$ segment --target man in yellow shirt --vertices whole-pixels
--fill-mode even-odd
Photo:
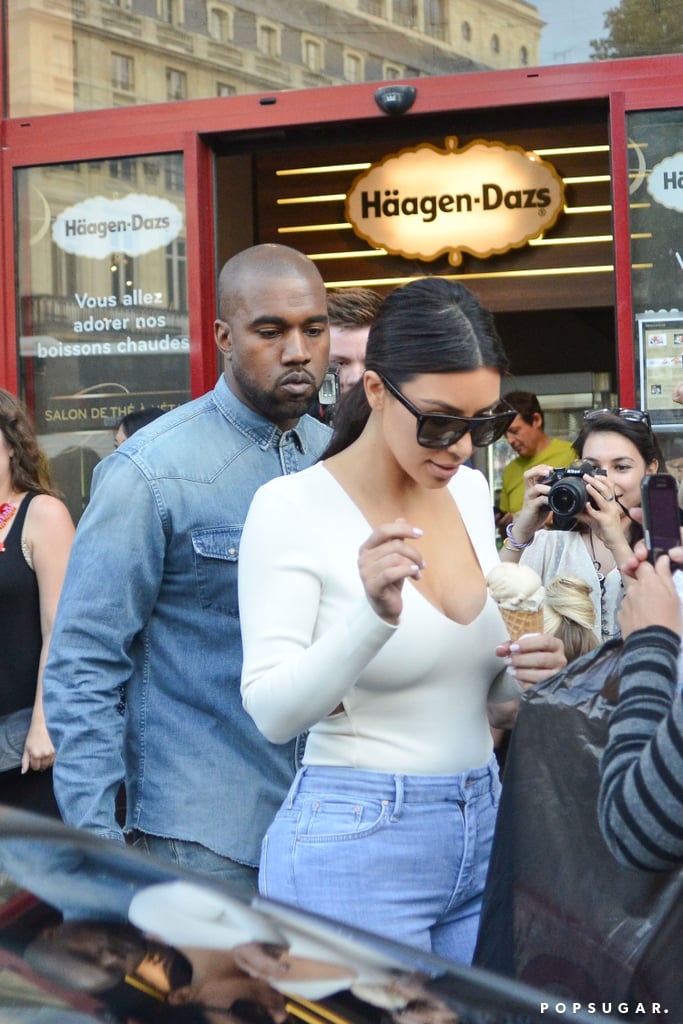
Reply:
[[[577,457],[571,442],[548,438],[544,431],[544,416],[537,398],[533,393],[524,391],[512,391],[503,397],[518,413],[506,433],[507,440],[518,456],[504,468],[499,507],[502,513],[497,522],[498,528],[503,534],[508,523],[512,522],[513,515],[522,508],[524,496],[524,472],[538,464],[546,464],[556,468],[569,466]]]

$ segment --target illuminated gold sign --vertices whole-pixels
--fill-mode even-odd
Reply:
[[[456,137],[447,137],[444,151],[428,144],[391,154],[356,177],[346,197],[346,215],[355,232],[373,246],[410,259],[433,260],[445,254],[453,265],[461,264],[463,251],[478,257],[486,257],[520,247],[547,231],[556,221],[564,206],[564,189],[562,180],[552,165],[519,147],[478,140],[458,149]]]

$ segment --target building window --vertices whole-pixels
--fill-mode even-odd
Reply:
[[[218,97],[227,96],[232,96],[236,94],[236,87],[227,83],[222,82],[218,82],[216,88],[216,94]]]
[[[523,45],[520,49],[520,65],[524,66],[528,65],[529,56],[527,47]]]
[[[177,25],[182,24],[182,0],[158,0],[158,14],[161,20],[168,24]]]
[[[187,99],[187,76],[185,72],[170,68],[166,68],[166,92],[167,100],[172,101],[183,100]]]
[[[435,38],[446,39],[448,22],[444,0],[424,0],[425,32]]]
[[[344,76],[346,80],[352,83],[357,83],[363,81],[363,59],[361,55],[355,53],[347,52],[344,55]]]
[[[390,64],[385,64],[383,68],[383,76],[384,80],[393,80],[400,79],[403,75],[403,69],[398,66]]]
[[[274,58],[279,57],[280,51],[280,45],[279,32],[277,27],[273,25],[265,23],[259,23],[257,30],[257,46],[260,52],[269,57]]]
[[[73,296],[78,289],[77,258],[74,254],[66,252],[56,245],[50,247],[52,267],[52,290],[54,295],[61,296]]]
[[[109,177],[132,183],[136,182],[136,159],[122,158],[109,161]]]
[[[223,9],[216,7],[210,7],[208,11],[208,27],[209,35],[220,42],[226,42],[232,38],[232,31],[231,18],[229,12]]]
[[[133,91],[135,86],[134,65],[134,58],[122,54],[112,53],[111,75],[112,87],[118,90]]]
[[[396,24],[409,27],[415,27],[417,23],[417,17],[416,4],[415,0],[393,0],[393,20]]]
[[[491,50],[496,54],[500,53],[500,39],[498,35],[494,33],[491,38]]]
[[[116,295],[119,303],[122,303],[126,295],[131,295],[135,286],[136,276],[135,257],[122,253],[114,253],[111,258],[110,269],[111,276],[110,281],[112,294]]]
[[[461,27],[462,38],[467,42],[471,41],[472,35],[472,31],[471,24],[467,21],[463,21]]]
[[[302,40],[302,60],[304,65],[311,71],[317,73],[321,71],[323,67],[323,49],[320,41],[313,39],[304,37]]]
[[[187,274],[186,243],[184,239],[177,238],[166,247],[166,283],[169,309],[180,311],[187,311],[188,307],[187,284]]]
[[[164,161],[164,185],[166,190],[184,192],[184,167],[182,154],[169,154]]]
[[[370,15],[383,18],[384,16],[384,0],[359,0],[359,10]]]

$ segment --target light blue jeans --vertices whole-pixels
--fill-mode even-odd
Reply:
[[[342,767],[307,766],[299,771],[285,801],[263,840],[258,886],[263,895],[464,963],[472,961],[501,785],[494,758],[486,766],[453,776],[392,775]]]
[[[135,829],[128,837],[134,847],[164,861],[204,874],[209,878],[228,885],[234,892],[248,902],[258,894],[258,876],[257,869],[237,862],[214,852],[198,843],[152,835]]]

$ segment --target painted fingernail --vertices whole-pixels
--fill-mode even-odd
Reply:
[[[510,651],[513,652],[519,652],[521,649],[519,644],[512,642],[510,646]]]
[[[412,530],[412,535],[417,537],[422,536],[424,531],[421,528],[417,527],[413,527]]]

